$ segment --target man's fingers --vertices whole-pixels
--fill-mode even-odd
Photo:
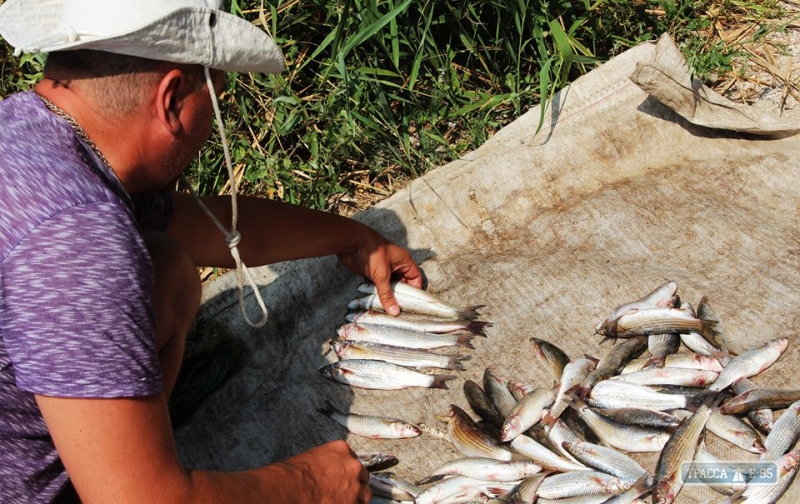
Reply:
[[[376,284],[380,301],[385,311],[389,314],[395,316],[400,313],[400,307],[392,291],[391,286],[388,282],[385,282],[383,289],[380,285]]]

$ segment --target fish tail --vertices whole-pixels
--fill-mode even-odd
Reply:
[[[477,335],[470,333],[461,334],[457,339],[456,345],[472,349],[476,348],[472,345],[471,340]]]
[[[727,393],[723,391],[715,391],[705,390],[687,398],[686,409],[693,412],[702,405],[712,408],[718,405],[727,397]]]
[[[479,336],[487,337],[484,331],[485,328],[493,326],[493,323],[488,321],[474,320],[470,320],[468,324],[466,329],[472,333]]]
[[[478,310],[486,306],[487,305],[473,305],[471,306],[467,306],[457,312],[458,316],[460,320],[476,320],[479,316]]]
[[[447,369],[456,369],[462,371],[466,370],[461,361],[471,360],[472,356],[470,355],[461,355],[451,358]]]
[[[445,390],[449,389],[446,383],[449,380],[455,379],[457,377],[453,375],[435,375],[433,381],[429,388],[445,389]]]
[[[653,368],[664,368],[665,364],[665,357],[661,356],[660,357],[654,356],[645,362],[641,369],[643,370]]]

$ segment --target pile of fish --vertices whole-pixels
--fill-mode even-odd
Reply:
[[[492,368],[485,369],[482,385],[467,379],[463,385],[467,402],[478,420],[454,404],[446,414],[447,438],[464,457],[446,463],[415,484],[388,473],[371,473],[374,502],[413,502],[417,504],[490,502],[495,503],[619,503],[642,502],[645,495],[652,503],[673,503],[687,477],[722,494],[716,502],[776,503],[792,483],[800,465],[800,450],[792,451],[800,436],[800,391],[760,387],[750,380],[776,362],[788,346],[788,338],[778,338],[736,355],[729,354],[725,329],[705,298],[699,302],[696,310],[677,295],[677,283],[667,282],[640,300],[618,306],[596,329],[597,334],[615,342],[600,358],[585,356],[574,359],[553,343],[531,337],[535,357],[553,376],[555,387],[536,386],[498,375]],[[705,448],[707,432],[730,444],[729,454],[740,449],[742,456],[721,460]],[[720,474],[734,475],[740,461],[762,462],[761,480],[749,473],[736,478],[719,478]],[[658,453],[654,473],[647,471],[630,454]],[[702,467],[712,467],[716,480],[703,476]],[[784,410],[775,421],[774,410]]]

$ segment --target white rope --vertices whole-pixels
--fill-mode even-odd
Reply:
[[[215,114],[218,130],[220,134],[226,164],[231,184],[231,199],[232,219],[230,232],[223,225],[201,200],[192,188],[185,176],[181,175],[181,180],[195,200],[210,218],[224,236],[236,265],[236,269],[239,291],[239,306],[244,319],[252,327],[256,328],[261,327],[268,321],[268,311],[260,291],[250,271],[240,257],[238,246],[242,237],[236,228],[238,219],[237,187],[229,151],[227,139],[224,132],[222,118],[209,68],[204,65],[204,71]],[[254,322],[249,317],[245,308],[244,297],[245,277],[253,291],[262,313],[260,320]]]

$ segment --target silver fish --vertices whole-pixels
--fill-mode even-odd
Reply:
[[[455,370],[465,370],[462,361],[471,359],[471,355],[446,355],[434,353],[424,349],[415,349],[375,343],[352,340],[334,340],[329,343],[331,347],[341,359],[364,359],[381,360],[408,367],[423,368],[433,368]]]
[[[417,437],[421,434],[420,429],[414,425],[403,420],[392,418],[355,414],[351,413],[347,414],[338,410],[327,400],[325,407],[317,408],[317,411],[327,416],[347,429],[351,433],[364,437],[375,439],[397,439]]]
[[[576,442],[564,443],[564,448],[579,461],[588,466],[593,468],[615,476],[625,481],[635,482],[645,475],[648,476],[648,484],[652,482],[647,471],[628,455],[612,448],[596,444],[580,441]]]
[[[485,369],[483,376],[483,387],[492,404],[504,420],[510,413],[512,409],[516,406],[517,402],[508,388],[508,380],[501,376],[492,368],[490,367]]]
[[[647,493],[651,490],[651,484],[649,474],[645,474],[636,481],[630,488],[619,494],[613,496],[603,502],[603,504],[633,504],[639,501],[641,496]]]
[[[537,492],[540,498],[547,499],[559,499],[578,496],[597,494],[616,494],[628,489],[632,485],[612,475],[598,471],[588,470],[590,471],[576,471],[550,475],[542,481]]]
[[[726,471],[726,474],[734,474],[736,469],[734,465],[720,459],[707,450],[704,439],[701,438],[700,444],[698,446],[693,463],[700,466],[715,467]],[[723,482],[710,479],[703,482],[710,488],[719,493],[730,496],[742,490],[746,487],[746,481],[734,482]]]
[[[687,332],[697,332],[709,339],[713,339],[716,321],[698,319],[690,311],[677,308],[651,308],[627,313],[603,326],[597,333],[607,338],[629,338],[637,336],[669,333],[674,334],[679,334]]]
[[[336,330],[341,339],[370,342],[417,349],[433,349],[446,347],[459,346],[469,348],[473,348],[470,342],[475,336],[471,333],[455,333],[437,334],[389,326],[370,324],[357,324],[349,323],[341,326]]]
[[[599,408],[615,408],[634,407],[660,411],[685,408],[689,402],[686,396],[659,392],[643,385],[608,379],[596,384],[593,388],[587,401],[591,406]]]
[[[774,388],[753,388],[737,395],[730,399],[726,400],[720,409],[722,413],[727,415],[736,414],[743,414],[753,410],[764,409],[783,409],[800,399],[800,389],[789,390]]]
[[[522,480],[540,472],[543,468],[534,462],[521,460],[517,461],[501,461],[496,459],[484,457],[467,457],[448,462],[438,468],[417,484],[422,485],[437,481],[451,475],[460,475],[480,480],[509,482]]]
[[[768,435],[774,424],[774,415],[771,409],[766,408],[750,411],[748,411],[747,416],[750,422],[758,431],[764,435]],[[747,391],[759,387],[747,378],[744,378],[731,385],[731,391],[735,394],[741,394]]]
[[[597,412],[603,416],[622,424],[631,425],[635,425],[665,429],[670,429],[678,426],[682,421],[674,415],[665,412],[641,408],[607,408],[605,409],[598,409]]]
[[[630,452],[660,452],[670,437],[669,433],[659,429],[621,424],[605,417],[595,412],[585,403],[574,396],[571,405],[604,443],[611,447]]]
[[[540,388],[522,397],[518,403],[513,407],[507,416],[501,429],[501,434],[500,441],[507,442],[531,427],[542,419],[545,409],[554,403],[556,392],[552,389]]]
[[[788,407],[775,422],[771,431],[764,441],[766,451],[761,455],[760,460],[774,460],[781,457],[795,445],[800,437],[800,401],[797,401]]]
[[[677,301],[676,294],[678,286],[676,282],[672,281],[668,281],[655,289],[642,298],[635,301],[619,305],[611,312],[604,322],[600,323],[596,329],[599,332],[604,325],[617,319],[621,316],[629,312],[653,308],[666,308],[675,306]]]
[[[768,342],[760,346],[744,352],[730,360],[718,377],[716,381],[708,388],[712,391],[721,391],[742,378],[747,378],[758,374],[773,364],[782,354],[786,349],[789,342],[788,338],[782,337]]]
[[[718,372],[699,369],[694,369],[670,367],[653,367],[639,371],[612,377],[608,380],[621,381],[643,385],[670,385],[693,386],[705,386],[715,381],[719,374]]]
[[[434,333],[445,333],[457,331],[468,331],[477,335],[483,335],[484,329],[492,326],[493,322],[477,320],[449,320],[406,313],[397,316],[393,316],[381,311],[369,311],[349,312],[345,317],[347,321],[359,324],[369,323],[379,325],[384,325]]]
[[[493,499],[487,502],[487,504],[531,504],[536,501],[538,488],[541,483],[550,473],[541,473],[527,478],[518,484],[508,492]]]
[[[653,334],[648,337],[648,346],[651,356],[645,365],[646,368],[651,367],[659,368],[663,367],[667,356],[676,353],[679,348],[681,343],[681,339],[680,335],[674,334]]]
[[[585,470],[589,470],[586,466],[576,461],[562,457],[527,435],[520,435],[513,439],[510,444],[511,448],[516,452],[527,457],[547,470],[562,472]]]
[[[478,318],[478,309],[485,305],[476,305],[464,307],[460,307],[450,303],[424,290],[415,288],[403,282],[392,282],[392,287],[395,297],[402,311],[454,320],[472,320]],[[382,310],[382,306],[378,297],[375,285],[371,283],[366,283],[359,286],[358,291],[369,295],[356,300],[347,306],[351,309],[362,309],[378,311]]]
[[[382,361],[362,359],[349,359],[336,362],[320,368],[321,374],[335,381],[356,387],[368,389],[387,390],[395,390],[416,387],[448,389],[446,381],[456,378],[451,375],[435,375],[422,373],[394,364]]]
[[[751,504],[773,504],[779,500],[792,483],[797,473],[800,466],[800,451],[794,451],[784,455],[776,460],[777,472],[777,480],[773,483],[759,486],[751,485],[747,487],[742,495],[745,499],[743,502]]]
[[[482,387],[472,380],[465,380],[463,387],[464,393],[468,403],[473,412],[479,416],[483,420],[489,423],[498,429],[498,433],[504,422],[504,420],[499,413]]]
[[[680,368],[697,369],[718,372],[722,371],[723,367],[718,360],[709,356],[701,355],[689,352],[679,352],[665,357],[665,367],[674,368]],[[620,371],[620,374],[627,374],[642,370],[648,359],[642,358],[638,358],[629,361],[627,365]]]
[[[559,417],[568,406],[568,402],[565,398],[567,391],[576,385],[581,383],[597,366],[597,360],[588,358],[579,358],[566,364],[563,370],[557,394],[552,407],[545,417],[545,422],[550,423]]]
[[[628,362],[642,354],[647,348],[647,337],[636,337],[622,342],[613,346],[599,361],[594,371],[590,372],[588,376],[582,381],[576,392],[579,397],[585,398],[591,389],[596,383],[618,374],[625,367]]]
[[[766,450],[762,439],[756,430],[738,417],[721,414],[716,407],[711,416],[706,424],[706,429],[717,436],[728,441],[737,446],[751,453],[762,453]]]
[[[652,498],[654,504],[671,504],[683,486],[683,476],[680,470],[684,464],[689,463],[693,460],[704,428],[712,412],[711,408],[705,405],[701,405],[692,416],[677,428],[664,447],[659,457],[655,474],[655,481]]]

